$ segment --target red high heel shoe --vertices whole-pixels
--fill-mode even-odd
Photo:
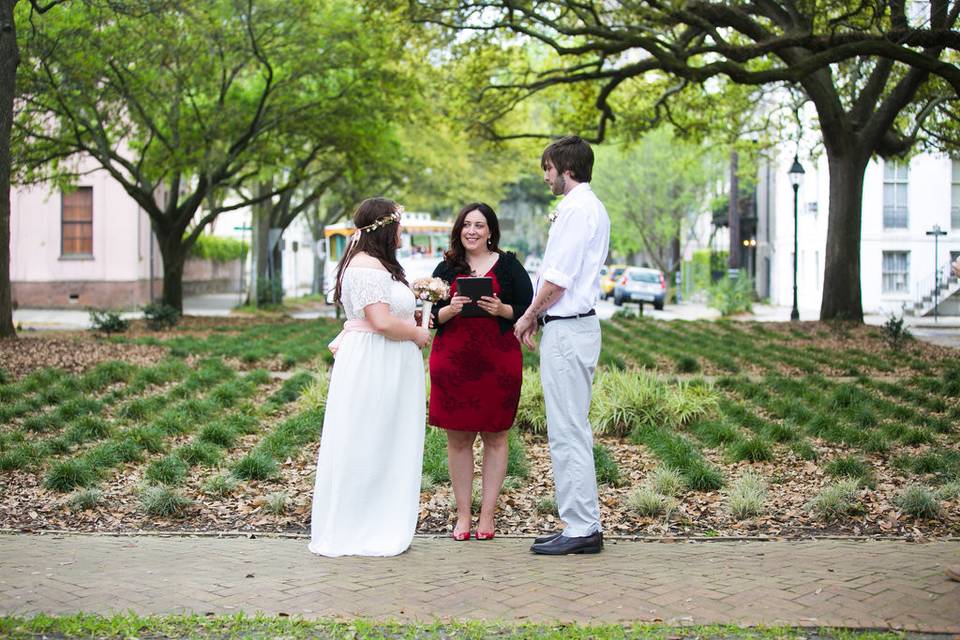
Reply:
[[[475,535],[477,540],[490,540],[494,539],[495,535],[494,531],[487,532],[483,532],[478,530]]]
[[[471,533],[469,530],[461,533],[452,532],[451,536],[454,541],[468,541],[471,537]],[[479,532],[478,537],[479,539]]]

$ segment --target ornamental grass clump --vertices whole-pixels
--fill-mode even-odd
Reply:
[[[178,456],[171,454],[159,460],[153,461],[147,468],[145,475],[147,479],[159,484],[168,485],[173,485],[180,484],[186,479],[189,469],[189,465]]]
[[[216,421],[208,424],[203,427],[198,435],[198,442],[210,444],[227,449],[232,448],[236,442],[238,437],[238,433],[236,429],[222,421]]]
[[[237,486],[238,482],[236,478],[229,474],[220,474],[209,477],[203,484],[202,490],[206,495],[222,497],[231,494]]]
[[[728,496],[728,502],[731,515],[738,520],[758,515],[763,512],[767,496],[767,483],[760,475],[750,472],[746,472],[732,484]]]
[[[860,482],[855,479],[844,479],[822,489],[808,504],[807,508],[824,521],[831,521],[862,511],[862,506],[857,500],[860,490]]]
[[[626,502],[627,506],[630,510],[643,517],[654,517],[662,514],[668,518],[671,513],[677,508],[678,503],[674,498],[660,494],[648,485],[642,485],[627,495]]]
[[[239,478],[249,480],[267,480],[277,475],[278,469],[276,461],[266,451],[254,450],[236,462],[233,467],[233,473]]]
[[[596,375],[590,420],[596,433],[607,436],[622,437],[638,428],[652,427],[683,428],[699,420],[713,416],[719,408],[717,392],[710,385],[681,382],[672,385],[647,372],[639,370],[601,371]]]
[[[75,459],[58,462],[52,467],[45,477],[44,484],[48,489],[64,493],[78,487],[85,487],[93,484],[98,478],[97,472],[87,461]]]
[[[539,515],[549,515],[558,516],[558,509],[556,501],[553,497],[542,497],[537,500],[534,506],[535,512]]]
[[[939,516],[941,512],[941,506],[935,494],[929,488],[918,485],[911,485],[895,496],[893,502],[901,511],[918,519],[933,519]]]
[[[207,442],[197,440],[184,445],[176,450],[175,455],[190,466],[200,465],[210,467],[219,463],[223,456],[221,449],[217,445]]]
[[[109,435],[113,431],[108,423],[99,417],[87,415],[81,417],[70,426],[64,434],[65,439],[72,444],[79,444],[90,441],[99,440]]]
[[[772,448],[766,440],[759,436],[755,436],[750,438],[742,440],[734,444],[731,449],[731,454],[736,461],[762,462],[771,460],[773,456]]]
[[[277,516],[281,516],[285,514],[287,509],[288,497],[287,493],[283,491],[268,493],[264,506],[264,509],[269,513]]]
[[[102,490],[91,488],[76,491],[69,496],[66,501],[69,508],[75,511],[92,510],[102,501]]]
[[[296,405],[299,410],[311,410],[319,412],[323,412],[325,409],[329,387],[329,372],[325,370],[321,370],[318,376],[307,385],[301,392],[297,400]]]
[[[862,484],[865,485],[870,483],[872,475],[869,465],[863,460],[855,456],[842,456],[830,460],[825,466],[825,472],[832,477],[849,478],[856,480]]]
[[[597,483],[613,486],[619,486],[622,482],[619,468],[609,448],[602,444],[596,443],[593,447],[593,453]]]
[[[430,477],[435,484],[445,483],[449,481],[449,469],[447,464],[446,437],[442,430],[434,427],[427,427],[425,437],[422,471],[423,475]]]
[[[535,369],[525,367],[523,371],[521,393],[515,423],[519,428],[534,434],[546,434],[546,417],[543,391],[539,371]]]
[[[685,489],[685,481],[682,475],[676,470],[670,467],[661,465],[656,468],[652,473],[650,477],[650,484],[655,491],[660,494],[665,496],[672,497],[676,496]]]
[[[515,430],[509,430],[507,445],[508,443],[507,475],[520,478],[525,478],[529,477],[530,471],[530,463],[526,453],[526,448],[522,437],[519,431]]]
[[[181,514],[185,509],[191,505],[192,501],[173,488],[161,485],[148,485],[141,490],[140,499],[144,509],[148,515],[167,517]]]
[[[955,480],[947,483],[938,488],[936,495],[938,499],[945,501],[953,501],[960,497],[960,481]]]

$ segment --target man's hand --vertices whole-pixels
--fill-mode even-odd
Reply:
[[[526,313],[515,323],[514,332],[517,338],[526,346],[532,350],[536,350],[536,345],[532,340],[538,329],[536,317],[529,313]]]

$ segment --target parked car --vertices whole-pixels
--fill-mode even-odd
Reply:
[[[600,279],[601,299],[609,299],[613,294],[614,287],[618,279],[621,278],[628,265],[616,264],[612,265],[605,265],[601,270]]]
[[[614,304],[619,307],[625,302],[640,301],[653,303],[655,309],[663,310],[666,293],[666,283],[663,273],[657,269],[634,267],[628,267],[616,282],[613,290]]]

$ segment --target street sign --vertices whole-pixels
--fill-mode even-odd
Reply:
[[[239,226],[235,226],[232,228],[236,231],[251,231],[254,229],[250,226],[240,225]]]

